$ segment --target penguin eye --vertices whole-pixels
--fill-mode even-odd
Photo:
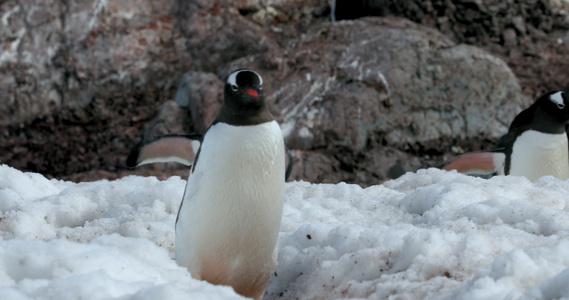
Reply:
[[[565,105],[566,104],[561,103],[557,103],[557,107],[560,109],[564,109]]]
[[[233,92],[234,90],[234,92],[238,90],[238,86],[236,85],[231,85],[230,87]]]

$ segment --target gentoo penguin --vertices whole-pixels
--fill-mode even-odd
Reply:
[[[142,142],[133,147],[127,161],[129,166],[159,161],[176,161],[188,164],[193,162],[176,222],[175,254],[178,264],[187,267],[193,277],[215,284],[232,286],[238,294],[261,300],[277,260],[277,242],[282,216],[285,181],[292,169],[292,161],[279,126],[269,111],[264,100],[262,78],[258,73],[244,68],[229,74],[224,87],[224,102],[215,120],[203,137],[171,135]],[[288,157],[288,166],[284,163]]]
[[[569,124],[569,94],[562,91],[554,91],[546,94],[537,99],[531,106],[518,114],[510,125],[508,133],[499,140],[497,148],[490,151],[469,153],[459,157],[443,168],[447,170],[455,169],[460,172],[478,175],[498,174],[524,176],[533,181],[540,177],[548,175],[564,180],[569,178],[569,153],[568,138],[565,127]]]

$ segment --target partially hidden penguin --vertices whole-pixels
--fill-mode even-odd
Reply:
[[[230,74],[227,78],[224,89],[224,101],[216,118],[204,135],[169,135],[156,137],[140,142],[132,148],[127,158],[127,166],[133,167],[147,163],[175,161],[192,166],[175,224],[175,252],[177,264],[188,268],[193,278],[206,281],[214,284],[231,286],[239,295],[261,300],[277,261],[277,243],[283,209],[285,182],[292,169],[291,154],[285,146],[281,129],[269,111],[264,99],[262,77],[252,70],[240,69]]]
[[[500,138],[495,149],[464,154],[442,168],[446,170],[456,170],[462,173],[484,177],[490,177],[494,175],[507,175],[524,176],[533,181],[543,176],[553,176],[559,179],[565,180],[569,178],[569,154],[568,137],[566,129],[569,124],[569,93],[562,91],[555,91],[547,93],[540,97],[528,108],[519,113],[514,119],[509,128],[508,133]]]

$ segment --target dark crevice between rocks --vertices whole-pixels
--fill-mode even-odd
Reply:
[[[335,20],[351,20],[368,16],[385,16],[389,14],[393,10],[397,11],[397,7],[395,4],[396,1],[382,0],[335,0],[335,10],[334,8],[335,16]]]
[[[243,7],[245,8],[239,8],[238,10],[240,14],[241,15],[246,17],[247,16],[252,15],[258,11],[257,9],[253,8]]]

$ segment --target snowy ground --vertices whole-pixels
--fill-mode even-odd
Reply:
[[[486,180],[434,169],[407,174],[398,179],[365,189],[349,184],[312,184],[304,182],[287,183],[286,200],[280,237],[278,265],[269,285],[265,299],[336,299],[340,298],[403,299],[569,299],[569,183],[549,177],[542,178],[533,183],[521,177],[496,177]],[[133,176],[114,181],[75,183],[47,179],[36,173],[24,173],[0,164],[0,299],[226,299],[239,298],[231,289],[193,280],[188,272],[173,261],[174,222],[185,184],[178,176],[165,181]]]

